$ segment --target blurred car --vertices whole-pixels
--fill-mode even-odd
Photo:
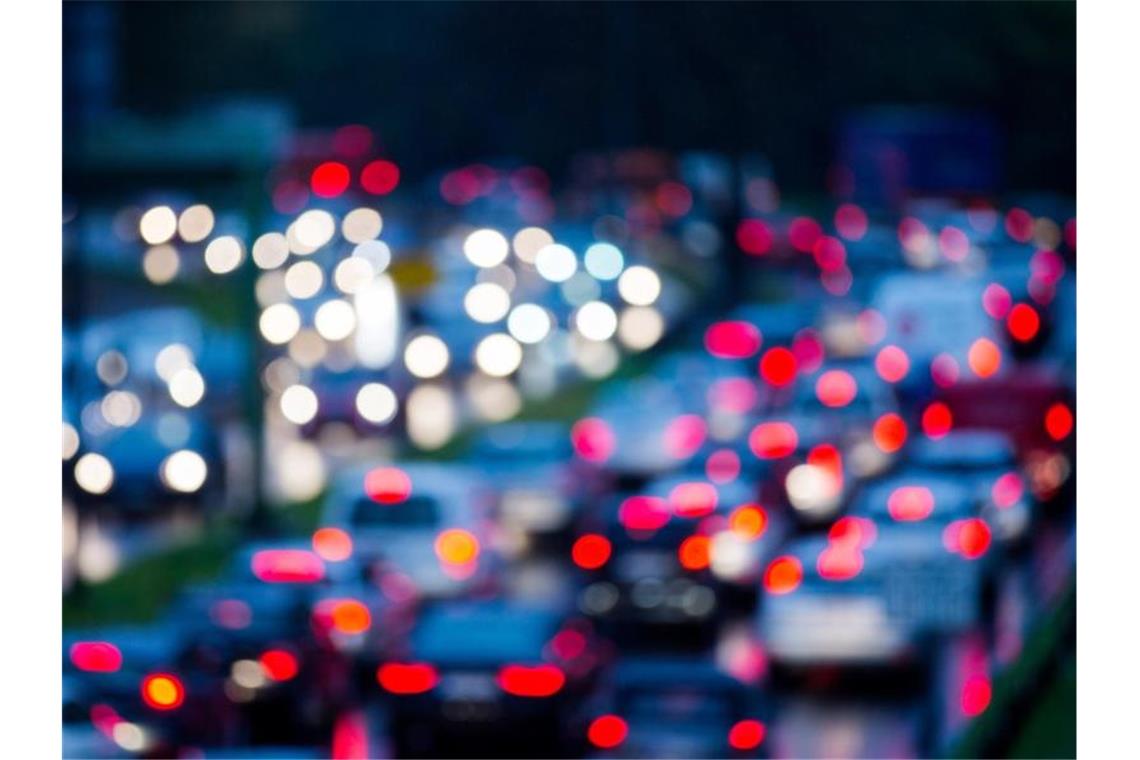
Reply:
[[[85,429],[77,452],[72,462],[74,495],[78,504],[111,504],[129,514],[146,515],[181,506],[204,510],[218,509],[225,486],[225,463],[220,440],[211,424],[200,414],[190,410],[144,413],[129,425],[121,427],[106,426],[95,430]]]
[[[787,534],[784,520],[755,503],[756,489],[740,481],[715,485],[703,480],[672,476],[654,481],[643,490],[615,498],[586,524],[595,530],[579,537],[572,549],[572,558],[584,575],[578,605],[621,641],[636,644],[707,642],[728,605],[752,603],[766,560]]]
[[[745,684],[721,671],[710,658],[698,657],[631,656],[623,659],[606,678],[599,695],[588,704],[582,730],[591,757],[652,758],[710,758],[767,757],[765,707],[762,693],[754,686]]]
[[[983,620],[985,570],[976,560],[989,547],[974,524],[964,532],[960,521],[879,522],[867,517],[847,516],[837,521],[828,535],[799,538],[767,567],[764,580],[765,596],[757,615],[759,639],[776,674],[795,676],[824,667],[866,671],[886,670],[915,674],[924,669],[933,635],[964,630]],[[973,507],[966,492],[957,503],[967,510]]]
[[[473,471],[454,464],[402,463],[396,466],[354,467],[339,473],[325,501],[321,525],[342,529],[352,537],[355,553],[363,564],[380,564],[389,589],[401,588],[400,594],[421,597],[453,596],[492,582],[491,525],[489,519],[490,490],[484,480]]]
[[[398,756],[422,756],[444,752],[473,756],[499,752],[554,753],[562,743],[568,719],[591,688],[606,655],[588,626],[568,620],[559,612],[497,600],[486,602],[441,602],[424,610],[399,658],[381,664],[376,676],[382,691],[387,694],[395,746]]]
[[[980,507],[979,514],[993,529],[998,540],[1014,544],[1026,536],[1036,513],[1035,500],[1026,487],[1013,443],[1007,435],[995,431],[963,430],[950,432],[938,439],[920,439],[908,449],[908,460],[915,466],[929,472],[944,473],[973,490]]]
[[[468,459],[493,486],[495,493],[495,515],[499,528],[507,534],[508,543],[524,547],[533,540],[565,538],[577,516],[577,510],[583,500],[600,490],[585,467],[573,459],[570,438],[564,424],[551,422],[514,422],[491,426],[477,436],[468,453]]]

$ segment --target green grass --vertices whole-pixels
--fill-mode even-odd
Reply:
[[[986,757],[993,753],[987,750],[1004,734],[1021,729],[1012,746],[1021,747],[1025,742],[1037,757],[1062,757],[1067,742],[1075,745],[1075,710],[1065,714],[1056,710],[1056,706],[1063,706],[1063,699],[1059,698],[1051,705],[1046,701],[1052,694],[1052,683],[1036,703],[1033,715],[1027,720],[1015,714],[1019,697],[1035,686],[1037,675],[1055,658],[1065,655],[1065,635],[1075,619],[1075,580],[1073,580],[1056,605],[1041,621],[1027,640],[1020,658],[995,680],[990,707],[973,722],[949,753],[949,757],[962,758]],[[1044,734],[1034,728],[1034,721],[1045,709],[1050,733]],[[1042,754],[1042,749],[1052,743],[1056,744]],[[1065,739],[1070,733],[1073,738]]]
[[[193,581],[211,579],[221,571],[236,545],[237,532],[229,524],[209,527],[200,539],[140,559],[112,578],[102,583],[78,585],[63,597],[62,616],[64,628],[82,627],[153,620],[181,587]]]
[[[1076,656],[1071,656],[1059,669],[1057,676],[1027,720],[1024,730],[1014,743],[1010,753],[1011,758],[1076,758]]]

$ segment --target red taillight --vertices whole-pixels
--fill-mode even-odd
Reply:
[[[820,552],[817,562],[817,571],[820,577],[826,580],[837,581],[848,580],[857,576],[862,569],[864,562],[861,549],[857,544],[839,543],[830,545]]]
[[[687,414],[676,418],[669,423],[664,433],[664,444],[666,452],[675,459],[685,459],[696,453],[704,443],[707,433],[707,428],[703,419],[699,415]]]
[[[412,485],[410,478],[403,470],[395,467],[379,467],[368,472],[365,477],[364,488],[367,495],[373,500],[379,503],[389,505],[398,504],[406,500],[411,493]]]
[[[434,667],[425,663],[386,663],[377,670],[377,679],[382,688],[393,694],[419,694],[429,691],[434,688],[438,681],[438,673]]]
[[[291,680],[297,675],[299,667],[296,657],[290,652],[282,649],[273,649],[265,652],[260,656],[259,661],[267,678],[279,682]]]
[[[857,394],[858,390],[857,382],[851,374],[842,370],[831,370],[822,374],[818,379],[816,385],[816,395],[820,402],[827,407],[836,408],[845,406],[851,402]]]
[[[730,746],[735,750],[741,751],[754,749],[762,743],[766,734],[766,727],[762,722],[752,719],[746,719],[735,723],[729,731],[728,740]]]
[[[775,347],[764,353],[759,365],[761,377],[770,385],[778,387],[786,386],[794,380],[798,369],[795,355],[787,348]]]
[[[874,425],[872,433],[875,444],[885,453],[894,453],[903,447],[908,435],[907,425],[904,420],[898,415],[894,413],[888,413],[881,416]]]
[[[976,559],[984,555],[992,542],[992,533],[987,523],[979,518],[971,518],[953,521],[945,529],[943,535],[943,542],[947,549],[968,559]]]
[[[305,550],[278,549],[255,552],[251,562],[251,568],[255,576],[262,581],[274,583],[314,583],[323,579],[325,571],[324,563],[315,553]]]
[[[953,425],[953,416],[948,406],[941,402],[934,402],[925,409],[922,415],[921,422],[924,433],[932,439],[940,439],[949,433]]]
[[[70,659],[74,666],[80,670],[88,672],[115,672],[120,669],[122,662],[122,656],[120,650],[112,644],[107,642],[94,641],[90,642],[76,642],[70,649]]]
[[[681,483],[670,490],[669,501],[675,514],[682,517],[700,517],[712,513],[716,508],[718,501],[718,492],[712,484],[698,481]]]
[[[934,496],[928,488],[920,486],[899,486],[889,495],[887,505],[890,516],[897,521],[910,522],[923,520],[931,514],[935,505]]]
[[[760,331],[753,325],[744,321],[726,321],[712,324],[706,331],[704,340],[707,351],[714,357],[732,359],[743,359],[751,357],[760,349],[762,338]]]
[[[764,586],[769,593],[779,595],[790,593],[796,589],[802,581],[803,575],[803,569],[799,560],[789,555],[785,555],[775,558],[768,566],[764,575]]]
[[[1019,342],[1027,342],[1031,340],[1037,335],[1040,325],[1040,318],[1036,310],[1027,304],[1018,304],[1012,308],[1007,317],[1006,324],[1010,335]]]
[[[611,555],[612,549],[610,541],[602,535],[596,534],[586,534],[577,539],[573,545],[571,551],[573,560],[576,565],[587,570],[597,569],[605,565]]]
[[[180,706],[183,702],[185,694],[183,685],[176,676],[166,673],[157,673],[146,676],[141,685],[141,692],[144,702],[151,707],[158,710],[173,710]]]
[[[500,669],[497,680],[502,690],[515,696],[526,697],[549,697],[560,691],[565,682],[565,676],[559,668],[546,664],[534,666],[508,665]]]
[[[628,725],[623,719],[615,715],[603,715],[593,720],[588,728],[587,737],[591,744],[602,749],[610,749],[620,746],[625,740],[628,734]]]
[[[1060,441],[1067,437],[1072,431],[1074,423],[1073,415],[1066,404],[1059,402],[1052,405],[1047,411],[1045,418],[1045,430],[1054,441]]]
[[[575,423],[571,430],[571,441],[577,455],[582,459],[589,462],[600,463],[606,461],[613,453],[616,446],[616,439],[608,423],[599,418],[585,418]]]
[[[619,508],[619,520],[626,529],[632,531],[654,531],[665,525],[670,520],[670,513],[666,501],[658,497],[635,495],[629,497],[622,502]]]
[[[749,438],[749,446],[754,455],[761,459],[778,459],[789,455],[794,452],[798,443],[798,435],[794,426],[786,422],[767,422],[758,424],[751,432]]]

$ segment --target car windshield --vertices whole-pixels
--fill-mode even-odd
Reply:
[[[511,662],[530,664],[540,659],[543,648],[555,631],[557,622],[553,616],[529,611],[464,609],[437,610],[427,615],[413,635],[413,649],[416,657],[434,663],[444,663],[457,661],[502,663]]]
[[[352,524],[358,527],[413,527],[437,525],[440,521],[439,504],[433,497],[422,496],[412,496],[398,504],[382,504],[364,496],[355,501],[352,518]]]

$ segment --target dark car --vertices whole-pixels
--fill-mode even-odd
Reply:
[[[786,524],[779,514],[766,510],[755,501],[756,489],[741,481],[717,485],[701,479],[672,476],[654,481],[643,490],[614,498],[595,518],[593,529],[578,538],[570,554],[584,576],[578,607],[599,621],[616,639],[633,644],[688,644],[705,641],[714,633],[725,607],[751,605],[765,562],[786,534]]]
[[[767,731],[763,693],[754,685],[744,683],[722,672],[711,659],[703,657],[628,657],[615,667],[579,722],[580,739],[588,748],[590,757],[649,758],[726,758],[767,756],[765,740]]]
[[[565,733],[568,718],[589,691],[604,660],[603,649],[586,622],[570,620],[558,612],[501,601],[480,602],[443,602],[425,610],[399,656],[382,664],[377,672],[378,688],[388,696],[395,750],[399,756],[423,756],[444,753],[462,756],[555,753]]]

